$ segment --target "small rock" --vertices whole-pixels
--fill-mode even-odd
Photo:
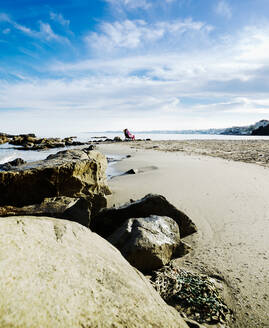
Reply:
[[[115,136],[117,137],[114,137],[113,141],[117,142],[121,142],[122,140],[119,136]]]
[[[131,169],[127,171],[123,174],[127,174],[125,175],[130,174],[137,174],[138,172],[138,170],[136,169]]]

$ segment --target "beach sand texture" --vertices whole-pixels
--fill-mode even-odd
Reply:
[[[247,155],[247,146],[240,150],[238,145],[234,146],[233,142],[210,141],[180,142],[165,141],[163,142],[136,142],[102,145],[97,148],[103,152],[113,154],[131,155],[132,156],[114,164],[114,168],[120,172],[124,172],[130,169],[135,169],[139,172],[133,175],[124,175],[113,178],[109,183],[113,193],[109,198],[110,205],[120,205],[132,199],[136,200],[149,193],[157,193],[166,197],[170,202],[189,216],[197,226],[199,231],[195,236],[189,237],[185,240],[193,246],[193,252],[181,259],[177,260],[179,265],[220,277],[230,292],[227,296],[226,300],[235,312],[236,321],[233,327],[239,328],[262,328],[269,327],[269,205],[268,197],[269,193],[269,169],[262,166],[197,155],[190,155],[190,153],[203,154],[205,148],[212,153],[212,148],[227,158],[233,159],[235,152]],[[258,153],[269,149],[267,142],[261,142],[259,150],[249,147],[248,154],[257,154],[257,158],[261,158]],[[187,145],[192,146],[192,151],[181,151]],[[229,158],[227,148],[231,149]]]

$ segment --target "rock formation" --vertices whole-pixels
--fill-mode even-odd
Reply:
[[[160,216],[152,215],[145,218],[133,218],[129,219],[110,236],[107,240],[121,251],[122,255],[127,259],[129,263],[139,270],[144,273],[149,273],[161,267],[169,262],[176,251],[180,244],[180,235],[177,223],[172,218]]]
[[[264,126],[261,126],[258,128],[252,131],[252,135],[258,135],[265,136],[269,135],[269,124],[268,124]]]
[[[11,140],[9,140],[9,143],[13,145],[22,146],[20,149],[23,150],[40,150],[54,148],[58,148],[68,146],[72,146],[83,145],[86,143],[72,140],[76,137],[68,137],[63,139],[57,138],[37,138],[35,135],[31,134],[26,134],[28,135],[23,135],[13,136]]]
[[[12,168],[8,171],[0,171],[0,206],[10,205],[20,207],[28,205],[39,204],[46,198],[65,196],[73,198],[86,198],[91,204],[91,208],[93,212],[99,211],[101,207],[106,206],[106,200],[105,195],[110,193],[109,189],[106,183],[106,172],[107,162],[104,155],[96,151],[85,150],[67,150],[50,156],[45,160],[26,164]]]
[[[20,158],[17,158],[13,160],[0,165],[0,170],[8,171],[9,170],[13,168],[13,167],[17,167],[19,166],[27,163],[26,161]]]
[[[4,135],[0,135],[0,144],[3,144],[8,142],[10,140]]]
[[[181,237],[184,237],[193,233],[197,231],[195,224],[191,220],[187,215],[177,209],[171,204],[167,201],[165,197],[158,195],[149,194],[143,198],[134,202],[128,203],[118,208],[106,208],[101,211],[97,216],[93,217],[90,226],[92,230],[96,232],[100,235],[106,238],[113,233],[116,229],[122,225],[124,221],[130,218],[134,218],[147,217],[151,215],[167,216],[175,220],[178,225]]]
[[[92,203],[88,199],[82,198],[74,198],[63,196],[59,197],[45,198],[41,204],[37,204],[20,207],[8,206],[4,206],[0,207],[0,217],[15,216],[26,216],[45,216],[49,217],[60,218],[75,221],[87,227],[89,226],[90,222],[90,218],[92,209],[91,207]],[[99,205],[100,208],[106,205],[106,203]]]
[[[76,223],[52,218],[24,217],[9,217],[0,219],[0,282],[1,288],[0,309],[0,327],[65,328],[100,327],[104,328],[117,327],[139,328],[143,327],[174,328],[184,328],[188,327],[178,313],[164,302],[143,275],[131,267],[128,263],[114,247],[88,229]]]
[[[84,145],[88,143],[86,142],[74,141],[75,136],[63,138],[64,139],[58,138],[37,138],[35,134],[29,133],[31,134],[25,134],[13,135],[4,133],[0,133],[0,144],[7,143],[7,142],[12,145],[21,146],[20,150],[40,150],[54,148],[58,148],[68,146],[73,146]]]

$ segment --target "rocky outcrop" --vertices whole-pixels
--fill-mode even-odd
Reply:
[[[92,203],[90,200],[83,198],[73,198],[62,196],[61,197],[47,198],[44,199],[41,204],[30,205],[22,207],[6,206],[0,207],[0,217],[15,216],[21,215],[26,216],[43,216],[66,219],[77,222],[87,227],[89,227],[92,208],[91,207]],[[104,204],[100,204],[99,208],[103,207],[107,204],[105,202]]]
[[[177,223],[172,218],[160,216],[152,215],[145,218],[132,218],[125,221],[123,225],[114,232],[107,240],[112,244],[119,249],[122,254],[128,261],[132,265],[143,273],[149,273],[161,267],[169,262],[176,251],[180,244],[180,235]]]
[[[258,128],[252,131],[252,135],[258,135],[265,136],[269,135],[269,124],[268,124],[264,126],[261,126]]]
[[[143,327],[184,328],[188,327],[179,314],[164,302],[150,284],[146,278],[132,267],[128,263],[114,247],[88,229],[76,223],[50,218],[24,217],[9,217],[0,219],[0,281],[2,297],[0,299],[0,327],[65,328],[100,327],[104,328],[117,327],[139,328]]]
[[[252,125],[235,127],[228,128],[223,130],[220,134],[229,135],[252,135],[254,131],[265,126],[269,124],[269,121],[267,120],[261,120]]]
[[[60,138],[37,138],[35,134],[29,133],[31,134],[25,134],[13,135],[4,133],[0,133],[0,144],[7,143],[7,142],[12,145],[21,146],[19,150],[41,150],[54,148],[58,148],[68,146],[75,146],[84,145],[88,143],[86,142],[74,141],[75,136],[67,137],[62,139]]]
[[[8,142],[10,140],[4,135],[0,135],[0,144],[3,144]]]
[[[0,170],[8,171],[9,170],[13,168],[13,167],[17,167],[27,163],[26,161],[20,158],[17,158],[13,160],[0,165]]]
[[[124,141],[120,138],[122,137],[117,136],[115,137],[114,137],[113,141],[118,142]]]
[[[85,143],[72,140],[77,137],[68,137],[63,139],[59,138],[38,138],[33,134],[23,134],[19,135],[11,136],[8,140],[10,144],[18,146],[21,146],[20,150],[41,150],[53,148],[58,148],[68,146],[75,146],[87,144]]]
[[[160,195],[149,194],[141,199],[134,202],[128,203],[118,208],[103,209],[97,216],[93,217],[90,226],[92,230],[96,232],[100,235],[106,238],[110,235],[128,219],[133,218],[147,217],[151,215],[167,216],[175,220],[179,227],[180,235],[182,237],[189,235],[197,231],[197,229],[195,225],[187,215],[180,211],[166,200],[166,198]]]
[[[20,207],[27,205],[38,204],[42,202],[44,198],[64,196],[75,198],[85,198],[92,202],[92,208],[94,208],[95,212],[99,210],[98,205],[107,203],[104,195],[111,193],[106,183],[106,172],[107,162],[104,155],[96,151],[85,150],[67,150],[48,157],[46,160],[26,164],[13,168],[8,171],[0,171],[0,206],[10,205]]]

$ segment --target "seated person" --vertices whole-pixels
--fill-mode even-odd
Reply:
[[[126,139],[136,140],[135,139],[135,135],[131,134],[129,130],[128,129],[124,129],[123,131]]]

